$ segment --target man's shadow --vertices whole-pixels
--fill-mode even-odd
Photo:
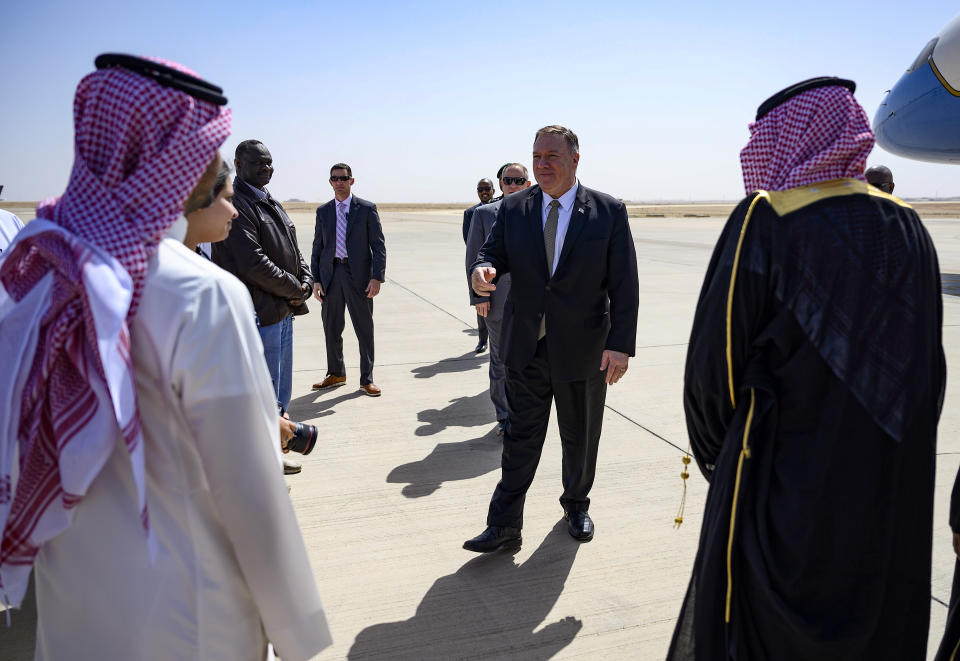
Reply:
[[[420,366],[410,370],[417,378],[429,378],[441,374],[464,372],[479,368],[488,363],[489,358],[487,353],[478,354],[473,351],[470,351],[460,356],[442,359],[434,364]]]
[[[960,274],[946,273],[940,273],[942,292],[945,295],[960,296]]]
[[[314,391],[292,400],[289,405],[287,411],[291,420],[298,421],[309,420],[334,414],[333,407],[345,401],[357,398],[364,395],[363,391],[350,389],[342,393],[343,387],[341,387],[341,393],[333,398],[317,399],[325,394],[330,394],[323,391]]]
[[[391,471],[387,478],[387,483],[406,483],[402,490],[403,495],[409,498],[416,498],[430,495],[440,488],[445,481],[464,480],[480,476],[500,468],[503,439],[492,430],[483,436],[463,442],[438,444],[429,455],[420,460],[398,466]]]
[[[489,392],[485,390],[473,396],[458,397],[451,400],[449,404],[442,409],[426,409],[418,412],[417,416],[422,425],[415,430],[415,436],[427,436],[436,434],[451,426],[473,427],[495,422],[495,413],[489,398]]]
[[[512,555],[503,552],[472,558],[456,572],[438,579],[424,596],[413,617],[404,621],[377,624],[360,631],[347,656],[352,660],[377,659],[397,660],[509,658],[536,661],[549,659],[571,643],[583,626],[581,621],[572,615],[557,620],[537,630],[558,601],[580,545],[569,537],[562,519],[551,531],[529,559],[521,565],[516,565]]]

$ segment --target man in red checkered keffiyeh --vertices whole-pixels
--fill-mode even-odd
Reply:
[[[762,190],[779,191],[816,182],[848,177],[865,181],[863,174],[867,158],[875,142],[867,115],[847,87],[836,85],[809,89],[774,107],[749,125],[751,138],[740,154],[746,193]]]
[[[108,67],[87,75],[78,86],[74,102],[75,160],[67,188],[62,196],[38,205],[37,219],[28,225],[0,261],[0,313],[0,343],[5,347],[22,347],[24,351],[4,357],[0,419],[0,600],[17,605],[22,598],[33,561],[41,545],[69,527],[75,509],[122,435],[129,450],[143,526],[149,532],[145,490],[144,454],[134,384],[128,323],[136,316],[148,261],[163,237],[182,211],[183,203],[229,133],[230,110],[124,68]],[[155,65],[195,77],[186,67],[155,59]]]

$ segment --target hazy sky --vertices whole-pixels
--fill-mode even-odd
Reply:
[[[36,0],[7,3],[0,12],[0,146],[0,181],[9,200],[34,200],[62,192],[72,163],[72,97],[78,79],[93,69],[94,56],[107,51],[154,55],[182,62],[225,89],[234,113],[233,134],[222,150],[229,159],[238,141],[257,137],[271,149],[277,170],[270,188],[279,199],[329,200],[328,168],[341,160],[353,166],[358,196],[381,202],[445,202],[474,200],[477,179],[494,176],[501,163],[516,159],[529,165],[533,133],[542,126],[559,122],[577,132],[581,143],[580,180],[586,185],[631,200],[739,199],[744,194],[737,155],[748,137],[747,124],[761,101],[784,86],[815,75],[840,75],[858,81],[857,97],[872,119],[881,99],[923,47],[957,13],[956,2],[802,2],[521,2],[321,2],[276,0],[272,2],[161,2]],[[902,196],[960,195],[960,168],[899,159],[876,148],[869,162],[889,165]]]

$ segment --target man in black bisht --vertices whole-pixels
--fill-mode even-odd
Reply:
[[[684,402],[689,435],[697,463],[710,484],[695,567],[671,644],[668,659],[735,660],[922,659],[925,655],[929,621],[932,526],[936,433],[945,382],[939,273],[934,246],[915,212],[900,200],[865,183],[863,168],[874,141],[865,113],[853,97],[853,82],[821,77],[779,92],[761,105],[741,158],[747,194],[726,223],[709,265],[696,312],[686,363]]]

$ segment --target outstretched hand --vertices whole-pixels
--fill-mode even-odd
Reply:
[[[609,350],[604,350],[602,355],[600,369],[602,371],[606,370],[607,373],[605,378],[607,385],[612,385],[618,382],[626,372],[628,366],[629,356],[625,353]]]
[[[471,274],[471,284],[474,291],[480,296],[489,296],[491,291],[495,291],[496,287],[491,281],[496,277],[497,272],[495,268],[488,266],[479,266],[474,269]]]

